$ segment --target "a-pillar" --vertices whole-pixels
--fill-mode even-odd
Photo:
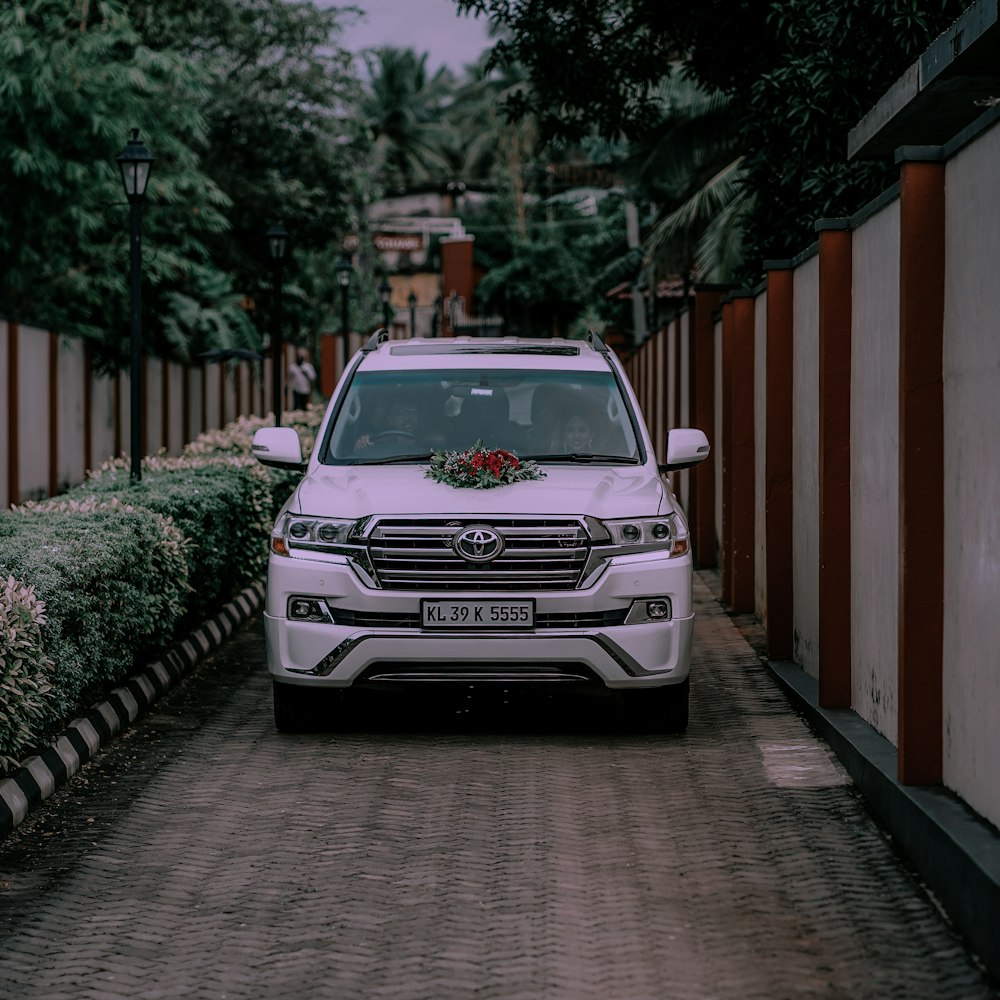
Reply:
[[[940,147],[901,147],[895,159],[900,168],[899,483],[898,706],[898,778],[905,784],[939,784],[942,776],[942,665],[944,588],[943,409],[943,364],[945,221],[945,164]]]
[[[848,219],[826,219],[816,222],[819,239],[818,303],[819,371],[819,703],[825,708],[848,708],[851,704],[851,426],[851,356],[852,256],[851,232]]]
[[[450,321],[449,302],[452,296],[456,294],[462,298],[467,312],[472,313],[472,301],[476,283],[475,278],[473,249],[475,236],[467,235],[459,237],[445,237],[440,240],[442,271],[443,307],[442,334],[446,336],[454,336]]]
[[[792,485],[793,300],[794,274],[791,261],[765,261],[767,289],[766,311],[765,430],[765,519],[766,553],[765,591],[767,655],[770,660],[791,660],[793,656],[793,621],[794,599],[793,572]]]
[[[754,374],[755,298],[752,292],[735,292],[731,304],[732,330],[724,332],[724,343],[729,354],[729,451],[728,472],[729,520],[730,606],[735,613],[752,613],[755,608],[755,459]]]

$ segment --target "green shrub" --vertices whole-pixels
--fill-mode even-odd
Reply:
[[[30,743],[35,734],[32,726],[44,723],[46,715],[46,695],[50,692],[53,663],[43,650],[41,628],[46,624],[45,607],[32,588],[8,576],[5,581],[0,581],[0,766],[14,767],[18,762],[11,752]]]
[[[134,506],[140,506],[169,517],[186,539],[187,576],[193,588],[188,595],[184,626],[196,625],[243,588],[263,575],[266,568],[272,514],[271,483],[266,471],[252,458],[206,455],[173,457],[157,456],[144,460],[142,480],[133,482],[124,461],[107,463],[71,494],[81,496],[114,496]]]
[[[251,441],[256,430],[273,425],[273,417],[263,417],[254,416],[240,418],[221,429],[204,432],[184,448],[184,457],[232,455],[243,457],[251,456]],[[294,427],[299,436],[303,455],[307,460],[314,446],[317,431],[324,413],[324,408],[310,405],[304,410],[291,411],[283,415],[284,426]],[[291,494],[301,478],[299,473],[260,467],[267,477],[271,488],[271,505],[270,514],[272,521],[278,511]]]
[[[51,687],[45,694],[43,711],[37,705],[29,717],[20,719],[37,735],[42,725],[57,722],[86,699],[122,680],[140,663],[170,642],[184,606],[187,574],[183,540],[178,529],[159,513],[114,502],[58,500],[33,504],[0,514],[0,575],[28,583],[44,605],[46,620],[39,634],[28,631],[34,640],[34,658],[45,657],[52,662]],[[10,755],[17,747],[0,745],[0,753]]]
[[[183,629],[198,624],[265,572],[271,523],[301,475],[266,469],[250,456],[253,432],[271,424],[270,419],[244,417],[223,429],[202,434],[176,458],[161,453],[143,460],[141,481],[131,481],[127,459],[109,461],[65,495],[0,513],[0,615],[0,772],[82,704],[122,681],[136,666],[169,646]],[[285,415],[285,423],[298,431],[306,457],[312,449],[323,409],[311,407]]]

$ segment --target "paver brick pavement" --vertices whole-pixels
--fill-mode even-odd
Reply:
[[[462,698],[442,704],[410,698],[400,710],[362,706],[341,730],[290,737],[274,733],[259,627],[244,630],[26,822],[0,851],[0,996],[14,998],[385,998],[391,1000],[602,998],[979,1000],[999,995],[866,813],[843,770],[797,715],[703,584],[698,584],[691,728],[683,737],[650,737],[624,731],[614,700]]]

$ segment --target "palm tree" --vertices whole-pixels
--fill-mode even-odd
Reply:
[[[427,69],[427,54],[419,55],[411,49],[381,47],[369,51],[365,55],[369,79],[359,110],[371,133],[372,145],[372,176],[385,192],[394,194],[442,183],[452,170],[446,151],[449,145],[449,127],[445,120],[445,113],[452,100],[456,84],[453,74],[444,66],[431,75]]]
[[[619,166],[650,201],[657,205],[656,216],[644,242],[648,261],[658,272],[706,281],[721,282],[732,280],[742,261],[740,246],[743,222],[752,203],[744,184],[743,159],[736,145],[736,123],[731,99],[719,92],[709,93],[676,70],[661,86],[659,95],[662,117],[642,140],[629,144]]]

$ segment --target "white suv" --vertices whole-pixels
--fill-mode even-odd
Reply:
[[[380,330],[353,360],[334,392],[306,464],[293,428],[263,428],[255,434],[252,452],[267,466],[304,469],[304,477],[277,517],[271,539],[264,621],[276,725],[282,731],[299,730],[313,721],[316,689],[476,683],[589,685],[620,691],[633,718],[643,727],[680,732],[687,727],[692,610],[692,569],[687,524],[665,473],[697,464],[709,454],[709,443],[701,430],[673,429],[666,436],[666,466],[658,466],[650,436],[620,364],[596,334],[587,340],[451,338],[392,341]],[[466,488],[430,477],[433,455],[460,453],[477,445],[512,453],[539,477],[488,488]]]

